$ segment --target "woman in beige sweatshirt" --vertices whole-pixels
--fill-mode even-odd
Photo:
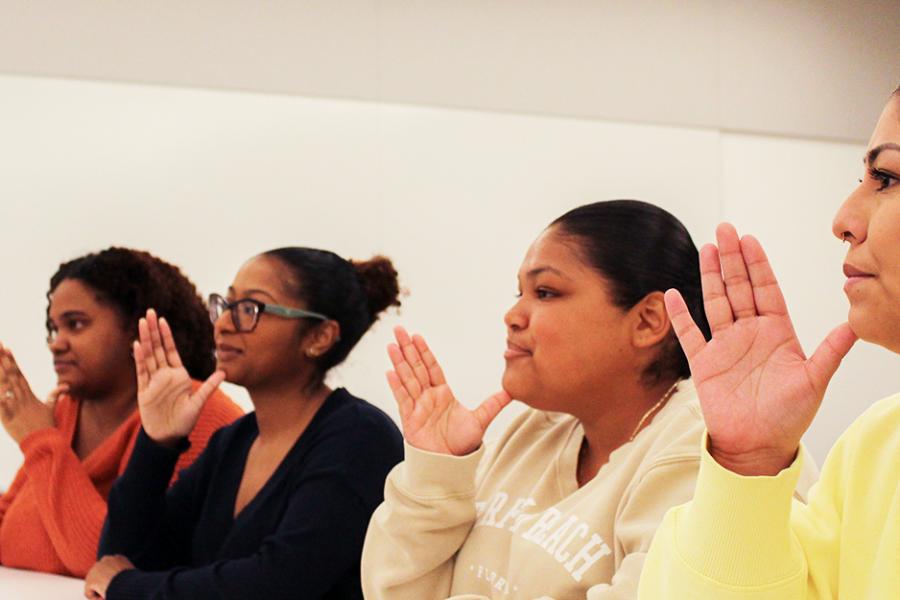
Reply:
[[[701,296],[698,251],[683,225],[671,213],[636,200],[593,203],[570,211],[552,223],[530,247],[519,270],[520,297],[505,317],[508,335],[502,390],[471,411],[455,399],[437,362],[423,339],[397,328],[397,344],[387,348],[395,368],[387,376],[399,407],[406,443],[405,460],[392,471],[386,483],[385,500],[372,517],[364,549],[362,575],[365,596],[370,599],[613,599],[634,598],[643,561],[654,532],[668,508],[690,500],[696,478],[703,425],[685,357],[680,349],[665,310],[663,292],[672,287],[680,290],[695,321],[709,338]],[[509,426],[498,441],[486,449],[481,440],[489,423],[514,397],[531,407]]]

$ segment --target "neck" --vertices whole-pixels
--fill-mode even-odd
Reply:
[[[639,380],[628,382],[621,382],[613,388],[605,390],[602,397],[593,396],[581,414],[575,414],[581,423],[585,432],[585,446],[579,461],[579,480],[584,479],[581,474],[587,475],[586,480],[592,478],[607,461],[614,450],[631,440],[633,435],[648,425],[665,404],[660,402],[675,383],[675,379],[667,379],[649,387]]]
[[[89,421],[100,430],[109,430],[114,429],[123,422],[133,413],[137,406],[136,385],[132,377],[128,382],[108,392],[103,393],[80,396],[80,419]]]
[[[260,443],[285,437],[297,438],[309,424],[332,390],[323,384],[311,389],[307,378],[291,378],[280,381],[270,382],[248,389],[255,411]]]

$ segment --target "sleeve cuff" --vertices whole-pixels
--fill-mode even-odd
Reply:
[[[19,447],[25,456],[34,451],[43,445],[57,443],[61,441],[65,443],[61,433],[58,429],[51,427],[47,427],[32,432],[20,440]]]
[[[127,569],[114,576],[107,588],[106,600],[138,600],[150,597],[159,585],[166,573],[146,572],[135,569]]]
[[[441,497],[472,494],[475,489],[475,474],[484,451],[483,445],[477,450],[465,456],[456,456],[429,452],[418,449],[404,442],[405,460],[398,467],[398,484],[415,495],[421,497]]]
[[[803,564],[797,560],[790,523],[793,493],[800,475],[805,452],[802,445],[793,463],[775,476],[741,476],[719,465],[708,451],[708,436],[704,434],[697,485],[693,501],[679,518],[676,527],[679,550],[683,557],[693,568],[718,580],[736,585],[758,585],[785,579],[797,575]],[[762,573],[764,578],[772,581],[759,581]]]
[[[134,449],[126,471],[135,474],[146,480],[149,486],[166,488],[181,454],[185,452],[190,446],[190,442],[185,438],[174,448],[169,448],[158,444],[148,436],[141,426],[136,439]]]

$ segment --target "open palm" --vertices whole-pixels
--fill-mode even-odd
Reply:
[[[709,433],[712,453],[720,463],[742,474],[773,474],[791,462],[803,435],[815,416],[829,381],[856,338],[846,323],[833,330],[809,359],[804,354],[789,317],[784,299],[767,258],[759,242],[749,235],[740,240],[732,225],[722,223],[717,230],[717,246],[708,245],[701,250],[700,259],[704,304],[713,339],[707,342],[691,317],[680,294],[672,289],[666,295],[666,305],[679,340],[688,358]]]
[[[411,338],[404,328],[398,327],[394,329],[397,343],[388,345],[388,353],[395,369],[387,373],[388,382],[398,404],[405,439],[410,445],[425,451],[461,456],[471,453],[479,447],[488,426],[496,416],[512,400],[506,392],[499,392],[486,399],[476,410],[470,410],[458,401],[447,384],[440,366],[423,338],[417,335]]]
[[[143,428],[150,437],[159,443],[170,444],[189,435],[197,421],[201,410],[206,400],[224,379],[224,373],[218,370],[214,373],[192,394],[192,381],[180,358],[169,326],[165,319],[158,319],[152,308],[139,323],[139,341],[134,342],[134,357],[136,366],[138,387],[138,401]]]

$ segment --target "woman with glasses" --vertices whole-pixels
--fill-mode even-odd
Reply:
[[[139,317],[152,305],[180,331],[173,341],[183,357],[190,387],[192,379],[206,379],[214,370],[213,337],[205,306],[192,283],[175,267],[147,253],[125,248],[111,248],[63,263],[50,280],[47,311],[47,341],[59,384],[46,405],[36,398],[9,349],[0,348],[0,421],[24,453],[24,463],[8,490],[0,498],[0,563],[7,566],[83,577],[94,563],[107,507],[106,498],[114,480],[124,471],[140,427],[134,362],[130,355],[132,341],[137,337]],[[173,474],[189,465],[200,453],[215,430],[239,418],[244,412],[220,392],[211,396],[190,432],[191,449],[180,457]]]
[[[382,500],[385,475],[402,457],[402,439],[394,423],[381,411],[342,388],[332,389],[324,383],[328,370],[341,363],[385,308],[399,304],[397,274],[388,258],[377,257],[365,262],[350,262],[330,252],[306,248],[283,248],[258,255],[240,268],[225,298],[213,294],[209,306],[215,329],[217,371],[193,393],[172,336],[174,328],[150,310],[140,325],[140,339],[133,348],[138,371],[138,399],[144,425],[127,469],[110,493],[110,509],[100,549],[101,559],[86,577],[85,592],[88,597],[121,598],[285,598],[362,599],[359,576],[360,553],[370,515]],[[165,485],[179,456],[190,446],[185,440],[209,394],[224,380],[246,387],[256,410],[218,433],[197,461],[169,491]]]

